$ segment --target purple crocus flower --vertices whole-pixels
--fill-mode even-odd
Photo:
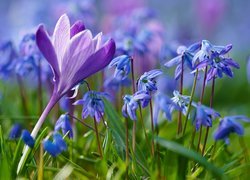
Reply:
[[[60,17],[58,21],[53,34],[51,38],[45,30],[44,26],[40,25],[38,29],[36,34],[36,38],[37,44],[40,50],[49,63],[53,71],[54,75],[54,91],[49,103],[41,117],[43,123],[44,118],[57,101],[71,89],[74,87],[84,79],[102,69],[109,64],[115,52],[115,42],[111,39],[104,43],[102,41],[102,33],[99,33],[94,39],[90,30],[86,30],[82,22],[78,20],[74,25],[70,27],[69,17],[65,14]],[[38,129],[41,125],[36,126],[32,133],[33,136],[36,136]]]
[[[216,141],[219,140],[224,140],[228,145],[229,143],[229,136],[231,133],[235,133],[239,135],[240,136],[244,135],[244,130],[243,126],[239,123],[239,121],[250,122],[250,119],[245,116],[241,115],[237,115],[239,116],[227,116],[221,119],[220,122],[220,123],[214,134],[214,138]]]
[[[136,111],[139,106],[140,101],[148,101],[151,97],[146,93],[148,92],[143,91],[139,91],[132,95],[125,95],[123,99],[124,100],[124,104],[122,108],[122,113],[125,118],[130,117],[131,120],[136,120]]]
[[[212,120],[218,117],[220,117],[220,114],[211,108],[205,106],[200,104],[201,103],[195,104],[197,103],[193,103],[193,104],[196,109],[195,117],[194,122],[196,127],[196,131],[198,131],[199,130],[201,126],[210,127],[212,127]]]
[[[161,75],[162,73],[162,71],[157,69],[153,70],[152,70],[148,72],[146,72],[139,78],[138,83],[138,90],[141,91],[152,92],[157,90],[155,78]]]
[[[84,94],[83,98],[75,102],[73,105],[81,105],[83,106],[82,115],[83,120],[89,116],[96,119],[97,122],[100,122],[101,119],[104,114],[104,105],[103,98],[105,98],[109,97],[107,93],[101,92],[92,91],[88,91],[88,92]]]
[[[195,55],[193,63],[196,64],[195,67],[195,69],[202,70],[207,66],[209,67],[209,69],[207,73],[207,77],[206,81],[208,81],[212,79],[217,77],[221,78],[223,77],[223,73],[232,78],[233,77],[233,73],[231,69],[232,67],[235,68],[239,69],[240,68],[239,64],[229,57],[226,57],[226,54],[232,49],[232,45],[231,44],[224,47],[222,46],[212,46],[211,43],[208,49],[210,49],[205,51],[207,52],[200,53],[202,55],[198,56],[196,55],[199,54],[199,52]],[[199,63],[196,62],[196,59],[199,59]]]
[[[60,17],[57,23],[52,37],[49,36],[43,25],[40,25],[36,33],[36,40],[38,47],[43,55],[49,63],[52,69],[54,76],[54,88],[52,96],[50,100],[35,126],[31,134],[35,138],[45,119],[50,111],[60,99],[64,95],[84,79],[102,69],[109,64],[112,59],[115,52],[115,42],[111,39],[104,43],[103,44],[101,32],[94,39],[90,30],[86,30],[82,22],[78,20],[71,28],[68,16],[65,14]],[[26,160],[29,147],[26,146],[18,166],[17,174],[23,166]]]
[[[175,78],[176,80],[180,78],[182,71],[182,59],[184,62],[184,68],[187,67],[192,70],[193,70],[192,61],[194,54],[200,47],[201,46],[199,42],[197,43],[195,43],[189,46],[188,48],[184,46],[179,46],[177,50],[177,52],[178,56],[165,63],[165,66],[169,68],[169,67],[176,66],[177,66],[175,70]]]
[[[70,122],[69,116],[66,114],[64,114],[60,116],[55,125],[54,130],[55,131],[59,131],[61,129],[64,136],[66,133],[70,133],[68,135],[69,138],[73,138],[73,132]]]
[[[115,44],[112,39],[103,44],[102,39],[102,33],[100,33],[95,37],[93,39],[92,33],[88,30],[84,30],[85,28],[83,24],[79,21],[75,23],[71,28],[70,23],[67,15],[63,14],[58,21],[52,37],[50,38],[43,25],[40,25],[36,34],[37,38],[37,43],[39,48],[43,54],[50,64],[52,68],[54,75],[54,92],[57,96],[61,97],[65,94],[72,88],[85,78],[93,74],[99,70],[104,68],[111,60],[115,52]]]

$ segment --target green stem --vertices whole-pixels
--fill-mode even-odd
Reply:
[[[215,76],[212,81],[212,87],[210,99],[210,108],[214,107],[213,106],[214,95],[215,87]],[[206,128],[205,140],[204,138],[204,143],[202,151],[202,155],[204,155],[207,141],[209,132],[209,127]]]
[[[151,144],[152,155],[154,156],[155,151],[154,144],[154,128],[153,113],[152,105],[152,101],[150,98],[150,110],[151,124],[152,138],[152,146]]]
[[[142,109],[140,104],[139,106],[140,120],[142,121],[140,121],[144,132],[146,143],[148,146],[148,148],[151,149],[150,152],[152,157],[153,157],[153,153],[151,148],[150,147],[150,145],[146,130],[143,118],[142,113]]]
[[[195,76],[192,89],[189,103],[188,105],[186,117],[184,127],[182,136],[183,134],[184,136],[186,129],[187,123],[191,109],[192,102],[193,100],[194,94],[196,87],[198,75],[198,70],[196,70],[195,75]]]
[[[128,120],[129,119],[125,118],[125,125],[126,137],[125,142],[126,140],[126,178],[128,178],[128,173],[129,159],[129,139],[128,124]]]
[[[179,90],[180,94],[183,94],[183,86],[184,72],[184,67],[183,69],[184,65],[184,60],[182,57],[181,70],[181,75],[180,84],[180,88]],[[182,130],[182,113],[183,112],[179,111],[178,118],[177,134],[178,135],[180,135]]]
[[[95,131],[97,142],[99,153],[102,160],[103,156],[101,145],[100,142],[98,129],[97,124],[96,118],[94,116],[94,123]]]

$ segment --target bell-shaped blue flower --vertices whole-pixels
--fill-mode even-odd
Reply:
[[[13,68],[14,70],[17,55],[12,43],[13,42],[8,41],[3,43],[0,46],[0,78],[2,78],[4,79],[9,77],[12,72]]]
[[[19,124],[17,123],[13,125],[10,131],[9,135],[9,139],[14,140],[14,139],[18,139],[21,135],[22,131],[22,126]]]
[[[23,130],[22,132],[22,136],[21,137],[25,144],[29,146],[31,148],[33,148],[35,143],[35,142],[34,138],[33,138],[28,130]]]
[[[212,120],[218,117],[220,117],[220,114],[211,108],[205,106],[200,104],[201,103],[195,104],[197,103],[193,103],[194,107],[195,105],[196,111],[194,119],[195,126],[197,131],[199,130],[201,126],[208,127],[212,127]]]
[[[121,55],[113,59],[109,65],[109,69],[110,68],[114,66],[116,67],[115,70],[114,77],[118,79],[123,79],[127,78],[128,74],[129,76],[130,70],[130,65],[131,57],[127,55]]]
[[[231,133],[235,133],[239,135],[239,136],[243,136],[244,134],[244,129],[242,125],[241,125],[239,121],[250,122],[250,119],[245,116],[239,115],[237,116],[227,116],[221,119],[220,122],[220,123],[214,134],[214,138],[216,141],[219,140],[224,140],[228,145],[229,143],[229,136]]]
[[[71,138],[73,138],[73,132],[70,122],[69,115],[65,114],[64,114],[60,116],[55,125],[54,130],[55,131],[59,131],[61,129],[64,136],[67,132],[68,133],[68,137]]]
[[[51,156],[55,157],[57,156],[64,151],[68,150],[67,149],[67,145],[63,138],[62,137],[59,133],[54,133],[53,136],[53,142],[49,140],[48,139],[43,141],[43,146],[46,152],[47,151]]]
[[[75,102],[73,105],[81,105],[83,106],[82,115],[83,120],[89,116],[96,119],[97,122],[100,122],[101,119],[104,114],[104,105],[103,98],[107,98],[108,96],[108,94],[103,92],[89,91],[88,92],[84,94],[83,98]]]
[[[172,114],[173,110],[178,109],[177,107],[169,97],[161,92],[158,92],[154,97],[154,103],[153,112],[154,124],[157,124],[158,122],[158,117],[161,110],[164,113],[165,117],[167,120],[171,120],[172,118]]]
[[[175,77],[176,81],[181,75],[182,71],[187,67],[192,70],[193,70],[192,61],[194,54],[200,47],[201,46],[199,42],[197,43],[195,43],[188,47],[188,48],[184,46],[179,46],[177,50],[177,52],[178,56],[165,63],[165,66],[169,68],[169,67],[176,66],[175,73]],[[185,62],[183,62],[184,67],[183,67],[184,69],[182,69],[182,60]]]
[[[142,91],[151,92],[158,90],[157,89],[155,78],[161,75],[162,73],[162,71],[157,69],[153,70],[152,70],[148,72],[146,72],[139,78],[138,83],[138,91]]]
[[[178,110],[182,112],[185,116],[186,115],[188,106],[190,100],[190,96],[181,95],[179,92],[180,91],[175,90],[173,93],[174,97],[173,97],[170,99],[174,102],[173,103],[177,105]]]
[[[144,91],[139,91],[132,95],[125,95],[123,99],[124,100],[124,104],[122,108],[122,113],[124,117],[130,117],[131,120],[136,120],[136,111],[139,106],[139,103],[142,101],[146,101],[146,102],[151,98],[149,94],[148,96],[148,93]]]

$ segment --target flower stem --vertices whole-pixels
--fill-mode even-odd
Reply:
[[[129,140],[128,125],[128,120],[129,119],[125,118],[125,125],[126,137],[126,141],[125,139],[126,143],[126,175],[128,178],[128,173],[129,159]]]
[[[182,57],[181,68],[181,73],[180,86],[179,91],[182,96],[183,93],[183,86],[184,72],[184,60]],[[179,111],[178,118],[177,134],[177,135],[181,135],[180,134],[182,130],[182,113],[183,112]]]
[[[135,89],[135,84],[134,69],[134,64],[133,60],[134,61],[132,57],[131,59],[131,68],[132,84],[132,90],[133,94],[134,94],[136,90]],[[133,121],[133,126],[132,141],[132,147],[134,154],[135,152],[136,148],[135,150],[136,138],[136,121]]]
[[[152,157],[153,157],[153,153],[151,147],[150,149],[150,144],[148,138],[145,126],[142,114],[142,110],[141,105],[139,105],[139,109],[141,124],[144,132],[146,143],[149,147],[150,150],[151,148],[150,152]]]
[[[27,98],[25,91],[23,83],[21,76],[17,75],[17,80],[19,88],[21,100],[24,114],[27,116],[29,116],[28,108],[27,101],[28,103]]]
[[[200,103],[202,104],[204,96],[206,83],[207,73],[207,65],[205,69],[203,83],[202,90],[200,98]],[[202,127],[201,125],[198,139],[197,150],[197,152],[199,152],[201,139],[202,135]]]
[[[133,124],[133,131],[132,136],[133,134],[132,141],[132,147],[134,154],[136,149],[136,148],[135,144],[136,146],[136,122],[134,119]]]
[[[249,158],[248,149],[243,137],[239,137],[239,143],[241,147],[243,150],[245,158],[245,162],[248,163],[249,162]]]
[[[214,97],[215,83],[215,76],[212,81],[212,87],[210,99],[210,108],[212,108],[213,104]],[[204,142],[204,143],[202,151],[202,155],[204,155],[207,141],[208,136],[209,132],[209,126],[208,128],[207,126],[206,131]]]
[[[154,146],[154,128],[153,113],[152,105],[152,101],[150,98],[150,110],[151,124],[152,138],[152,146],[151,144],[152,155],[154,156],[155,149]]]
[[[52,98],[51,96],[50,100],[47,105],[40,117],[32,131],[31,136],[35,139],[38,133],[38,132],[41,128],[47,116],[51,110],[60,98],[60,97],[57,96],[56,93],[53,93]],[[19,162],[17,170],[17,174],[19,174],[21,171],[27,159],[27,157],[31,149],[26,145],[23,150],[23,154]]]
[[[186,130],[187,123],[189,116],[190,110],[191,112],[191,107],[192,103],[195,90],[197,82],[198,74],[198,70],[196,70],[195,75],[195,76],[192,88],[190,99],[188,106],[187,111],[186,117],[184,125],[183,134],[181,135],[184,135]]]
[[[44,145],[40,144],[40,152],[39,157],[40,155],[39,159],[39,163],[38,176],[38,180],[43,180],[43,168],[44,164],[43,159],[43,146]]]
[[[41,72],[41,59],[39,59],[38,64],[38,90],[37,88],[38,92],[38,102],[39,112],[41,115],[43,106],[42,89],[42,79],[41,75],[42,77]]]
[[[95,132],[97,141],[98,149],[100,154],[101,160],[103,157],[103,155],[101,146],[100,142],[98,129],[97,124],[96,118],[94,116],[94,122]]]

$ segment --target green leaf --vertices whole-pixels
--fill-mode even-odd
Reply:
[[[219,168],[214,166],[214,165],[207,161],[207,159],[202,156],[194,151],[186,148],[179,144],[159,137],[155,137],[156,141],[162,146],[169,150],[174,152],[185,157],[193,160],[197,162],[201,165],[205,167],[206,169],[210,171],[215,175],[221,177],[223,176],[223,171]]]

